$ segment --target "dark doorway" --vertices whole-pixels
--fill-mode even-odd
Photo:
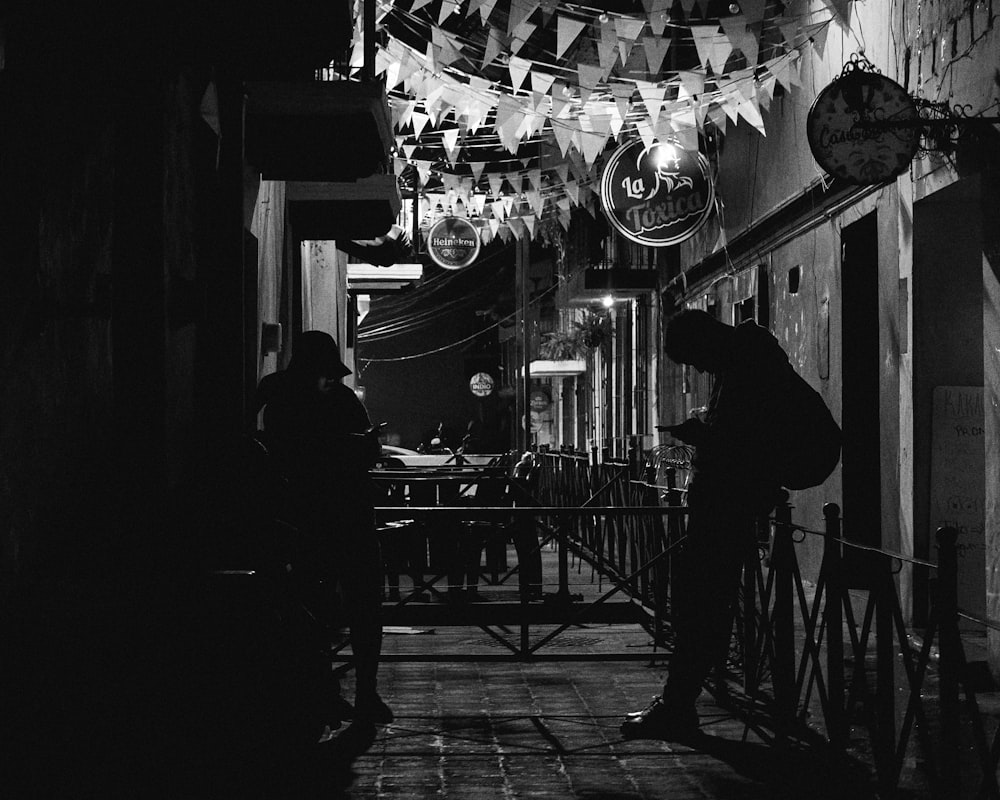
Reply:
[[[876,212],[872,212],[842,230],[842,411],[843,445],[842,459],[844,535],[850,540],[873,546],[881,545],[879,384],[878,244]]]

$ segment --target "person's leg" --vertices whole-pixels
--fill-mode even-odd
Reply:
[[[518,517],[513,524],[512,537],[518,560],[518,573],[520,585],[524,587],[528,597],[538,598],[542,597],[542,576],[541,551],[534,518],[528,517]]]
[[[644,710],[630,714],[622,726],[622,734],[628,738],[686,736],[696,731],[697,723],[696,700],[712,667],[722,659],[730,641],[733,608],[738,592],[742,567],[748,550],[753,545],[753,518],[716,507],[691,512],[688,528],[688,539],[680,556],[671,595],[675,641],[668,676],[662,695]]]
[[[341,542],[338,575],[343,595],[345,614],[350,630],[355,669],[355,716],[371,717],[372,722],[391,721],[391,714],[377,695],[377,678],[382,642],[381,607],[381,560],[378,542],[372,525],[358,524],[344,530],[351,530],[352,540]]]
[[[743,564],[750,539],[743,520],[734,517],[722,518],[710,519],[711,529],[693,531],[696,537],[682,555],[674,601],[676,638],[663,698],[668,707],[685,710],[692,709],[712,666],[724,658],[731,636],[733,607],[737,597]]]

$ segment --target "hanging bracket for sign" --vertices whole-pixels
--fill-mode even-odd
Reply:
[[[883,76],[863,54],[853,54],[845,65],[840,76],[820,92],[810,109],[807,121],[807,137],[816,162],[832,175],[851,183],[871,186],[892,179],[907,170],[917,152],[953,152],[957,150],[960,138],[971,129],[1000,122],[999,116],[971,115],[971,107],[937,102],[912,97],[897,83]]]
[[[920,137],[917,151],[927,153],[951,153],[957,150],[962,138],[974,129],[1000,124],[1000,115],[988,116],[983,112],[976,114],[972,112],[972,106],[967,104],[958,104],[950,105],[946,102],[937,102],[921,98],[912,98],[918,110],[918,118],[911,120],[868,121],[862,124],[873,129],[888,129],[910,127],[917,129]],[[1000,101],[995,101],[990,108],[1000,107]]]

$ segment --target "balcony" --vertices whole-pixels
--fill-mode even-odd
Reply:
[[[331,182],[309,181],[289,181],[286,186],[286,195],[293,235],[299,240],[341,240],[372,239],[386,234],[399,214],[402,201],[395,175],[379,174],[353,181]]]
[[[392,139],[391,118],[382,82],[344,81],[280,82],[271,81],[246,83],[246,161],[260,172],[263,179],[293,181],[334,182],[356,181],[386,171]]]
[[[564,296],[566,305],[570,307],[587,307],[600,302],[609,295],[617,299],[637,296],[657,291],[657,271],[652,269],[600,268],[589,267],[575,272],[569,277]]]

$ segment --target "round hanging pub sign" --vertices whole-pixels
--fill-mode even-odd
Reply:
[[[483,372],[478,372],[471,377],[469,384],[471,393],[477,397],[486,397],[493,393],[495,382],[493,378],[489,373]]]
[[[457,270],[471,265],[479,255],[481,245],[478,231],[469,221],[456,217],[444,217],[436,222],[430,229],[427,236],[427,252],[434,263],[446,269]]]
[[[847,64],[842,74],[822,90],[813,103],[807,117],[807,138],[813,155],[818,164],[830,174],[851,184],[874,185],[892,179],[906,171],[918,148],[920,132],[918,111],[913,100],[899,84],[874,71],[869,62],[855,59]]]
[[[642,245],[657,247],[673,245],[693,236],[710,216],[714,202],[714,188],[707,159],[700,152],[685,150],[672,141],[658,142],[647,148],[640,139],[622,146],[611,155],[601,177],[600,194],[604,213],[615,229],[628,239]]]

